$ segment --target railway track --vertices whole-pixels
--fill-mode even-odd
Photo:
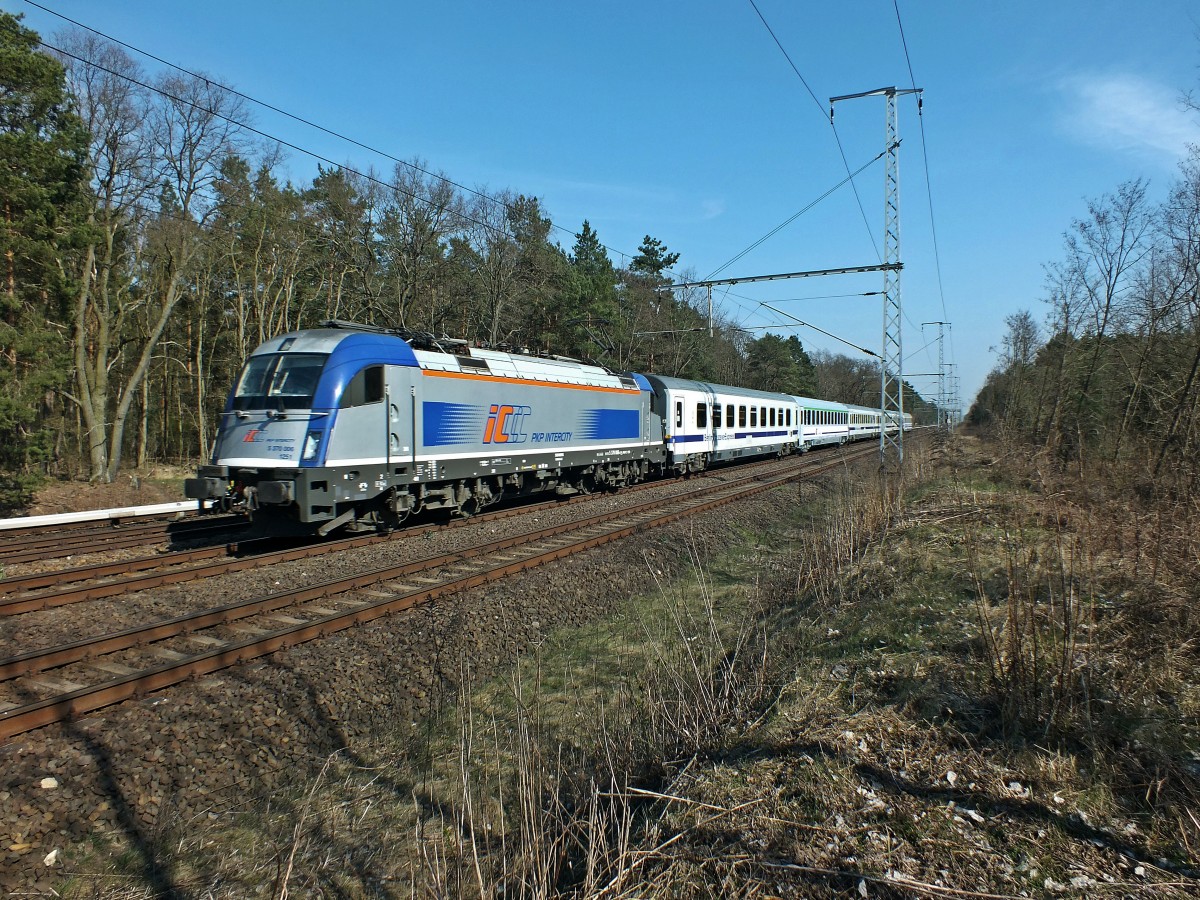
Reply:
[[[202,520],[143,522],[121,525],[101,525],[42,527],[6,533],[0,540],[0,566],[140,547],[165,542],[211,541],[215,539],[232,537],[248,525],[243,516],[222,516],[217,518]]]
[[[387,534],[372,534],[332,540],[320,539],[296,547],[294,541],[281,548],[280,541],[262,540],[157,553],[153,555],[0,579],[0,617],[38,611],[90,600],[115,597],[130,593],[281,563],[295,561],[399,539],[408,540],[438,530],[495,521],[526,514],[541,504],[524,504],[483,513],[468,519],[456,519],[443,523],[412,526]],[[688,483],[734,477],[740,470],[716,469]],[[661,486],[668,482],[654,481],[628,488],[622,493],[626,496]],[[555,501],[556,505],[586,503],[598,495],[583,495],[564,501]],[[752,471],[761,471],[764,467],[758,466]]]
[[[703,486],[670,500],[658,499],[560,524],[482,542],[455,552],[373,570],[188,614],[0,660],[0,681],[7,699],[0,701],[0,740],[155,691],[410,608],[444,595],[465,590],[694,514],[844,465],[848,460],[869,456],[874,450],[867,446],[827,460],[804,460],[777,473],[759,473]],[[374,536],[355,540],[381,540]]]

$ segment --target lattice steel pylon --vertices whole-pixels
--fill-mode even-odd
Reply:
[[[886,99],[886,150],[885,163],[883,327],[881,361],[881,413],[883,420],[880,437],[880,462],[883,469],[893,471],[902,467],[904,454],[904,437],[902,311],[900,288],[899,142],[896,109],[896,96],[922,93],[921,88],[899,89],[893,86],[860,93],[830,98],[832,122],[833,104],[842,100],[881,96]]]
[[[922,322],[922,328],[927,325],[938,325],[938,393],[937,406],[938,420],[937,425],[940,432],[947,432],[950,428],[950,399],[947,387],[947,367],[945,363],[944,346],[945,329],[952,324],[944,321]]]

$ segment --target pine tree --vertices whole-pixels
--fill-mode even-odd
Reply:
[[[47,427],[48,397],[67,380],[65,345],[50,323],[61,322],[71,286],[61,259],[80,239],[84,209],[86,133],[66,94],[63,68],[57,61],[38,51],[39,38],[12,15],[0,11],[0,157],[5,163],[0,168],[0,469],[8,475],[0,489],[0,507],[18,502],[26,477],[52,450],[52,431]]]

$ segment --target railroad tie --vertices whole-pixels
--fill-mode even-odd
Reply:
[[[271,621],[290,626],[306,624],[307,620],[291,616],[280,614],[266,616],[265,618]]]
[[[115,662],[107,661],[92,661],[87,664],[89,668],[111,675],[124,676],[133,674],[138,670]]]
[[[27,684],[39,689],[59,694],[68,693],[82,689],[84,685],[57,679],[50,678],[44,677],[32,678],[27,679]]]
[[[260,628],[248,624],[238,623],[231,623],[228,627],[232,630],[240,634],[244,634],[250,636],[258,636],[267,633],[265,629]]]
[[[187,635],[187,640],[204,646],[213,647],[225,645],[228,642],[208,635],[195,634]]]

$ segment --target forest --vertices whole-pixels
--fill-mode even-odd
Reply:
[[[1162,204],[1150,201],[1145,180],[1132,180],[1087,204],[1086,214],[1072,222],[1064,236],[1064,256],[1046,267],[1045,317],[1041,319],[1028,309],[1008,317],[998,364],[968,413],[967,423],[990,428],[1021,445],[1035,448],[1081,473],[1129,475],[1138,490],[1194,497],[1200,471],[1200,152],[1194,146]]]
[[[571,356],[607,366],[878,405],[880,372],[874,358],[806,352],[798,337],[751,333],[724,319],[709,327],[706,296],[695,290],[669,290],[681,255],[648,234],[634,256],[615,262],[588,220],[574,232],[554,225],[541,199],[515,191],[466,188],[418,158],[396,163],[390,171],[321,164],[310,184],[287,180],[283,147],[255,128],[248,99],[208,74],[146,73],[122,48],[79,29],[53,35],[52,52],[17,17],[0,13],[0,143],[3,226],[0,230],[0,506],[19,509],[36,486],[51,477],[112,481],[119,472],[164,463],[188,466],[205,457],[227,392],[248,352],[269,336],[335,319],[465,339],[477,345]],[[909,389],[905,406],[922,420],[936,420],[932,407]]]

